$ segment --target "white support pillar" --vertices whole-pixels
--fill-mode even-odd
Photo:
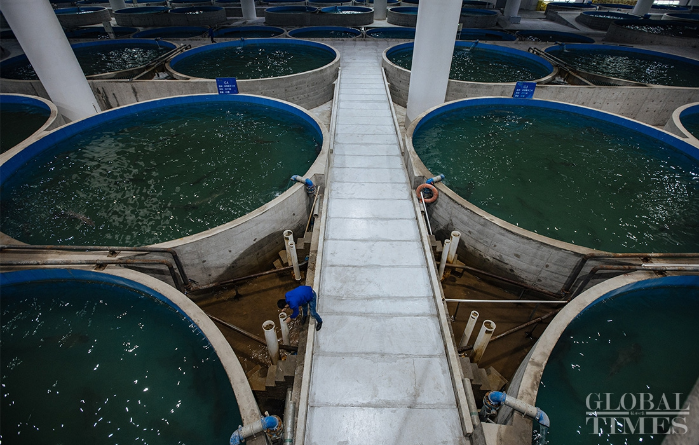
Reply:
[[[374,20],[386,20],[387,14],[387,0],[374,0]]]
[[[255,0],[241,0],[241,4],[243,17],[244,20],[253,20],[257,18],[255,4]]]
[[[653,4],[654,0],[638,0],[632,11],[633,16],[634,15],[642,16],[649,13],[649,12]]]
[[[504,10],[503,15],[506,20],[510,22],[510,18],[518,16],[519,8],[520,10],[521,0],[507,0]]]
[[[72,121],[91,116],[101,111],[92,91],[53,10],[49,1],[43,0],[0,0],[0,7],[14,34],[33,67],[50,98],[64,117]]]
[[[115,11],[127,8],[124,0],[109,0],[110,6],[113,12],[114,11]]]
[[[428,109],[443,103],[445,99],[449,75],[462,3],[462,0],[431,0],[418,3],[418,14],[408,97],[406,127],[418,116]]]

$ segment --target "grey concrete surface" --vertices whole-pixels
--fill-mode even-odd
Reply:
[[[304,444],[365,444],[369,443],[434,444],[468,444],[463,432],[425,257],[407,178],[400,156],[400,148],[380,69],[380,53],[388,43],[377,41],[337,43],[343,59],[333,153],[328,176],[328,205],[319,291],[319,312],[325,322],[315,338]]]

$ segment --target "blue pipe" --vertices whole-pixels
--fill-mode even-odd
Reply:
[[[246,439],[255,435],[261,432],[270,433],[277,433],[281,428],[280,426],[281,422],[279,418],[275,416],[267,416],[261,418],[261,419],[245,426],[240,426],[231,436],[230,441],[230,445],[238,445],[245,441]]]
[[[444,178],[445,180],[445,176],[444,174],[440,174],[440,175],[434,177],[426,180],[426,183],[432,185],[437,182],[441,182]]]
[[[486,394],[484,398],[480,416],[482,421],[485,421],[497,412],[498,409],[503,405],[510,407],[515,410],[536,421],[543,426],[550,427],[550,420],[544,411],[527,403],[499,391],[491,391]]]
[[[293,175],[291,178],[292,181],[294,181],[302,183],[306,185],[306,189],[309,194],[311,194],[315,193],[315,187],[313,183],[310,179],[304,178],[298,175]]]

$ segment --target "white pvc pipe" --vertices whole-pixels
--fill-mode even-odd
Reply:
[[[285,241],[285,247],[287,255],[287,261],[288,265],[293,266],[294,277],[297,281],[301,280],[300,267],[299,269],[298,256],[296,251],[295,244],[293,238],[293,232],[290,230],[285,230],[283,233]]]
[[[112,27],[111,22],[107,21],[104,22],[102,22],[103,27],[109,36],[109,38],[113,40],[117,38]]]
[[[275,323],[271,320],[268,320],[263,323],[262,327],[264,332],[269,354],[273,365],[277,364],[279,357],[279,349],[278,340]]]
[[[417,117],[426,110],[443,103],[445,99],[455,41],[462,3],[462,0],[431,0],[420,2],[418,6],[418,14],[408,97],[406,127]]]
[[[466,326],[459,344],[459,348],[463,348],[467,346],[469,340],[475,327],[479,314],[477,311],[472,311]]]
[[[448,254],[450,247],[450,240],[445,240],[444,242],[442,254],[439,267],[439,274],[438,274],[440,281],[443,277],[446,266]]]
[[[654,0],[638,0],[632,11],[632,14],[635,15],[642,16],[650,12],[650,10],[653,4]]]
[[[291,253],[290,248],[290,243],[293,243],[293,232],[290,230],[285,230],[283,233],[287,258],[287,265],[292,265]]]
[[[109,0],[109,3],[112,10],[113,11],[121,10],[126,8],[126,5],[124,0]]]
[[[374,0],[374,20],[386,20],[387,14],[387,0]]]
[[[2,0],[2,12],[47,93],[60,112],[67,120],[72,121],[91,116],[102,111],[99,106],[49,1],[43,0]]]
[[[241,0],[241,4],[243,17],[244,20],[252,20],[257,18],[255,4],[255,0]]]
[[[451,264],[455,263],[456,257],[456,253],[460,239],[461,233],[457,231],[452,231],[450,239],[450,244],[449,253],[447,258],[447,262]]]
[[[509,21],[512,16],[517,16],[521,5],[521,0],[507,0],[503,14],[504,18]]]
[[[286,322],[286,318],[287,320],[288,316],[285,312],[281,312],[279,315],[280,324],[282,336],[282,343],[285,345],[289,346],[290,344],[290,336],[288,324]]]
[[[479,363],[487,347],[491,337],[496,327],[496,325],[493,321],[489,320],[485,320],[478,335],[474,344],[473,350],[473,354],[471,358],[471,362],[475,363]]]

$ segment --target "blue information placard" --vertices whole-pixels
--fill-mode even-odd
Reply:
[[[238,89],[237,82],[236,78],[216,78],[216,82],[218,91],[218,94],[239,94]]]
[[[517,82],[512,96],[514,98],[523,98],[527,99],[529,98],[533,98],[534,93],[536,86],[536,82]]]

